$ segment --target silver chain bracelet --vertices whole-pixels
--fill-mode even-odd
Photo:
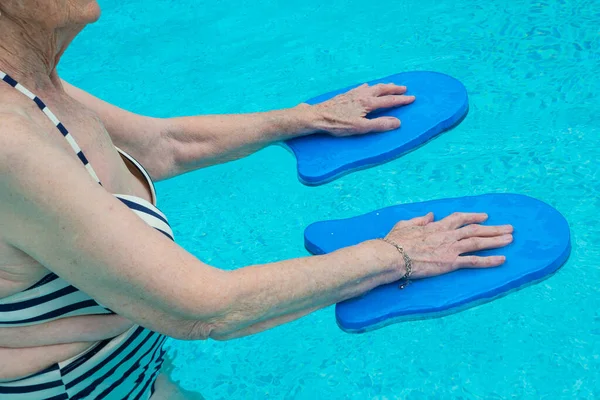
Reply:
[[[406,288],[410,283],[410,277],[412,273],[412,261],[410,257],[406,253],[403,247],[393,242],[386,238],[381,238],[379,239],[395,247],[402,256],[404,260],[405,264],[406,272],[404,276],[400,280],[401,282],[398,288],[402,289]]]

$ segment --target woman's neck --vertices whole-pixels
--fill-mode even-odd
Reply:
[[[0,20],[0,70],[8,74],[24,86],[37,92],[63,90],[56,71],[57,65],[66,48],[82,27],[76,27],[46,30],[23,21],[17,21],[3,15]]]

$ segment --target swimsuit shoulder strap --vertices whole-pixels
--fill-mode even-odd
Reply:
[[[42,100],[30,91],[4,72],[0,71],[0,79],[7,83],[32,100],[51,121],[67,141],[82,163],[92,177],[97,183],[101,184],[101,183],[96,173],[81,149],[65,127],[58,119],[55,115],[45,104]]]

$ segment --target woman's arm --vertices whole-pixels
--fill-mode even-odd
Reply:
[[[91,179],[75,157],[45,141],[26,121],[3,118],[0,125],[0,232],[6,241],[117,313],[141,325],[177,338],[196,339],[224,336],[273,319],[313,310],[361,293],[378,285],[398,279],[404,271],[401,261],[393,248],[377,243],[366,243],[328,255],[287,261],[226,272],[206,265],[150,227],[113,196]]]
[[[324,130],[338,136],[396,129],[400,123],[397,119],[388,117],[365,119],[368,113],[377,109],[395,107],[411,103],[415,97],[402,95],[407,91],[405,87],[393,85],[362,86],[314,107],[304,104],[289,109],[257,113],[226,115],[211,115],[163,119],[142,116],[126,111],[99,99],[65,82],[65,89],[69,95],[95,112],[101,118],[116,145],[130,153],[144,165],[155,180],[165,179],[200,168],[241,158],[275,142]]]
[[[0,118],[0,234],[6,242],[26,253],[44,266],[120,315],[144,327],[181,339],[226,339],[260,331],[299,317],[309,312],[363,293],[377,286],[397,280],[407,272],[402,258],[395,247],[381,241],[369,241],[325,255],[248,267],[228,272],[206,265],[145,223],[123,204],[94,181],[71,153],[47,141],[27,119],[9,116]],[[432,222],[432,215],[401,223],[390,234],[390,239],[401,243],[413,259],[413,276],[418,277],[432,276],[463,267],[489,267],[503,264],[503,257],[459,257],[464,253],[507,245],[512,239],[512,227],[483,227],[476,225],[488,218],[482,214],[457,214],[437,222]]]

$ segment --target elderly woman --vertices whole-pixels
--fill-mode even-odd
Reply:
[[[384,240],[373,240],[327,255],[296,259],[226,271],[207,266],[174,243],[167,219],[156,207],[153,181],[169,178],[202,167],[242,157],[276,141],[323,130],[337,136],[395,129],[400,121],[391,118],[365,119],[365,115],[374,109],[406,105],[415,99],[403,95],[407,88],[393,85],[363,86],[316,106],[300,105],[292,109],[257,114],[160,119],[139,116],[123,111],[61,81],[55,67],[69,43],[85,25],[99,19],[99,7],[95,0],[2,0],[0,7],[0,121],[0,399],[177,398],[160,372],[164,354],[162,346],[167,336],[185,340],[230,339],[253,334],[404,277],[423,278],[467,267],[495,267],[505,262],[503,257],[478,257],[460,254],[504,246],[512,241],[511,226],[481,226],[486,214],[456,214],[434,223],[432,214],[397,224]]]

